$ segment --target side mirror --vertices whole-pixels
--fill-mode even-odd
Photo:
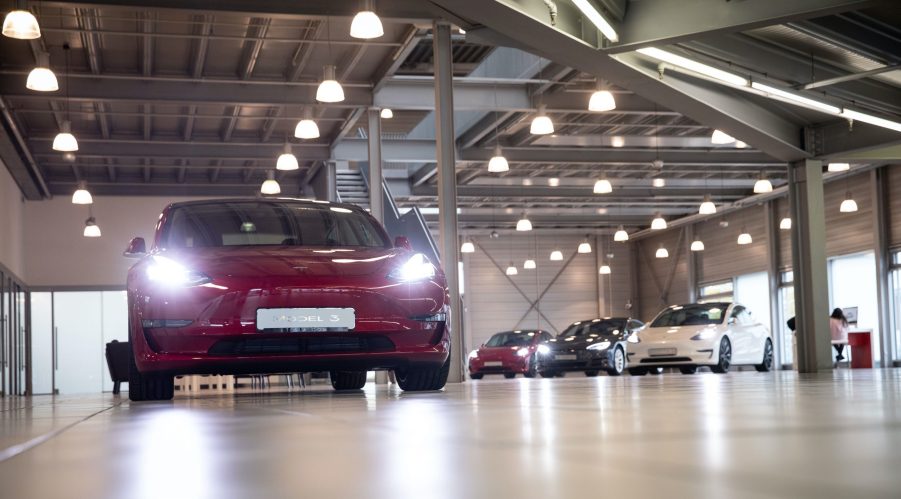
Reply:
[[[144,239],[141,237],[134,237],[130,242],[123,255],[128,258],[140,258],[146,255],[146,245]]]
[[[736,318],[734,317],[730,317],[728,320],[728,324],[735,324],[736,320]]]
[[[394,243],[395,248],[403,248],[409,250],[413,249],[411,244],[407,237],[403,236],[396,236]]]

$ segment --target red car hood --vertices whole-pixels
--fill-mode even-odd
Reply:
[[[189,251],[167,252],[161,253],[193,270],[205,273],[211,277],[223,276],[236,277],[308,276],[342,276],[346,277],[363,276],[379,273],[387,274],[396,267],[403,264],[409,255],[407,251],[400,249],[374,248],[348,249],[305,248],[278,246],[279,247],[238,247],[202,248]]]
[[[522,347],[481,347],[478,351],[478,357],[484,360],[508,360],[515,359],[517,356],[516,352]]]

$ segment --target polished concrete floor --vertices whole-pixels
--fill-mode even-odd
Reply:
[[[133,404],[114,396],[4,398],[0,411],[0,498],[28,498],[217,498],[488,498],[707,497],[712,498],[901,497],[901,370],[841,370],[828,374],[799,376],[792,372],[679,375],[519,380],[489,379],[450,386],[442,393],[405,394],[392,387],[368,385],[363,392],[337,394],[322,385],[287,392],[276,390],[176,398],[173,402]]]

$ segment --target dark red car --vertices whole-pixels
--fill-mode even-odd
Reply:
[[[475,380],[480,379],[486,374],[502,374],[507,378],[514,378],[518,372],[529,378],[536,376],[539,362],[539,355],[548,348],[545,344],[553,337],[549,332],[538,330],[514,330],[495,334],[477,350],[472,351],[469,356],[469,366],[470,378]]]
[[[334,389],[362,389],[369,370],[394,369],[398,385],[405,390],[439,390],[445,385],[449,369],[448,292],[443,272],[425,256],[412,250],[404,237],[393,243],[378,222],[358,206],[319,201],[287,199],[201,201],[171,204],[161,213],[152,247],[147,253],[143,239],[134,238],[125,254],[142,258],[128,273],[129,334],[133,352],[129,389],[131,400],[161,400],[173,397],[173,376],[184,374],[226,374],[329,371]]]

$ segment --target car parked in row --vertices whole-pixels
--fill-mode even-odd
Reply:
[[[547,343],[547,351],[539,356],[539,372],[542,377],[552,377],[561,375],[566,372],[581,371],[587,376],[597,376],[602,369],[612,376],[621,375],[627,366],[627,338],[644,327],[642,322],[634,319],[621,317],[606,317],[575,322],[556,337]]]
[[[469,356],[469,366],[470,378],[475,380],[482,379],[485,374],[502,374],[507,378],[513,378],[518,374],[522,374],[526,377],[535,377],[537,373],[540,351],[547,351],[547,342],[551,341],[553,337],[550,333],[540,330],[517,330],[497,333],[478,349],[471,352]]]

